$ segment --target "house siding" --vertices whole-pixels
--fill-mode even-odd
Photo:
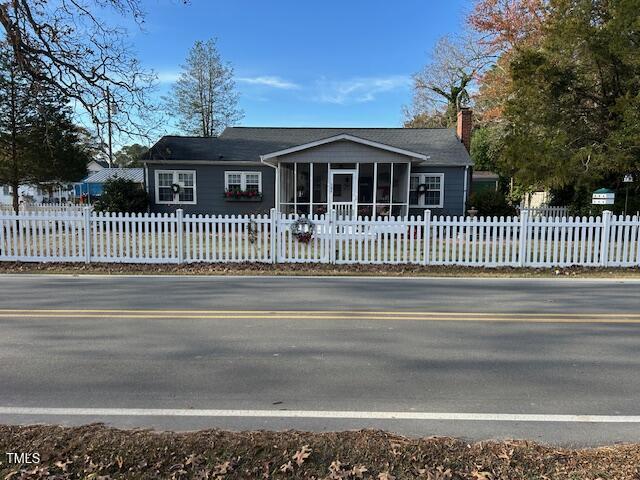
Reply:
[[[269,213],[270,209],[275,206],[275,170],[269,166],[249,165],[212,165],[192,164],[185,162],[176,163],[148,164],[146,179],[150,210],[157,213],[171,213],[180,208],[187,214],[241,215]],[[194,170],[196,174],[196,204],[155,204],[155,174],[156,170]],[[225,188],[225,171],[243,171],[262,172],[262,186],[263,198],[260,202],[226,201],[223,195]]]
[[[466,201],[464,189],[465,167],[455,167],[419,166],[413,165],[410,173],[440,173],[444,174],[444,197],[443,208],[431,208],[432,215],[445,215],[456,216],[463,215],[465,208],[463,205]],[[409,215],[422,215],[425,210],[421,208],[410,208]],[[467,196],[470,186],[470,179],[471,169],[469,168],[467,172]]]
[[[392,152],[349,141],[338,141],[326,144],[281,156],[277,158],[283,162],[314,162],[337,163],[362,163],[385,162],[406,162],[410,160],[410,157]]]

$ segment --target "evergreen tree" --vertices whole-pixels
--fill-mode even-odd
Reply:
[[[513,166],[517,176],[526,183],[549,187],[578,184],[591,188],[600,182],[622,177],[623,173],[640,173],[640,0],[553,0],[550,5],[543,41],[539,47],[524,48],[516,54],[511,65],[513,88],[504,112],[509,124],[503,155]]]
[[[71,119],[71,111],[59,94],[43,84],[34,81],[22,72],[9,49],[0,43],[0,183],[10,185],[13,196],[13,206],[16,213],[19,208],[18,186],[25,184],[37,184],[80,180],[85,175],[88,156],[81,143],[79,130]]]

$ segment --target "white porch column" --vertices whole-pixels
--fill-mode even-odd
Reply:
[[[277,212],[280,212],[280,163],[278,162],[276,167],[275,170],[275,203],[274,207]]]

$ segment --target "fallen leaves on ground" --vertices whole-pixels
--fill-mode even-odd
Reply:
[[[312,450],[309,447],[309,445],[304,445],[301,450],[297,451],[293,458],[296,462],[298,466],[301,466],[310,455]]]
[[[133,478],[138,479],[162,479],[233,480],[237,479],[394,480],[416,479],[437,480],[516,480],[520,479],[573,480],[640,480],[640,445],[619,445],[600,448],[577,450],[546,446],[524,441],[488,441],[471,444],[452,438],[407,438],[380,431],[369,430],[331,433],[288,432],[231,432],[216,430],[182,433],[112,429],[99,424],[76,427],[41,426],[0,426],[0,452],[39,452],[42,463],[35,465],[8,465],[6,457],[0,457],[0,479],[76,479],[109,480]]]
[[[613,277],[640,277],[640,268],[635,267],[627,268],[574,267],[560,268],[500,267],[492,268],[456,266],[426,266],[410,264],[391,264],[387,265],[367,264],[338,265],[324,264],[276,264],[252,262],[234,263],[190,263],[181,265],[169,264],[146,264],[98,263],[92,264],[56,262],[0,262],[0,273],[25,273],[114,274],[128,274],[135,275],[158,274],[193,275],[264,275],[268,276],[325,275],[340,276],[344,275],[381,276],[399,277],[406,276],[440,276],[444,277],[467,276],[492,277]]]

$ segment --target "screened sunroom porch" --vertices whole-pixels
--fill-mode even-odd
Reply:
[[[407,216],[409,200],[410,160],[393,162],[366,162],[344,163],[322,162],[280,162],[276,167],[276,202],[278,210],[284,214],[321,215],[335,208],[338,216],[349,217],[357,216],[370,217]]]

